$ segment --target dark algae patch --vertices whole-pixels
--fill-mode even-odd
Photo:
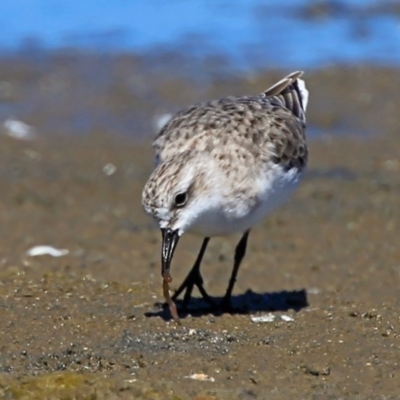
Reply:
[[[51,400],[55,399],[70,400],[91,400],[114,399],[129,399],[160,400],[165,399],[178,400],[178,397],[169,395],[167,388],[154,388],[136,384],[128,381],[122,383],[111,377],[102,376],[91,374],[83,374],[68,372],[57,372],[31,377],[25,377],[18,379],[6,377],[0,377],[0,398],[12,400]]]
[[[21,399],[31,400],[53,398],[74,399],[76,391],[87,392],[80,398],[91,398],[90,391],[86,390],[93,386],[94,380],[81,374],[66,372],[52,373],[38,376],[21,378],[20,380],[0,379],[1,393],[2,398],[7,399]]]

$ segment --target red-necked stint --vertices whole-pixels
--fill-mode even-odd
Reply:
[[[228,287],[220,307],[226,310],[231,309],[231,295],[240,264],[245,254],[250,229],[284,201],[296,187],[307,162],[307,148],[305,134],[306,121],[305,114],[308,98],[308,92],[301,77],[302,72],[293,72],[262,93],[254,96],[228,97],[191,106],[179,112],[166,123],[153,143],[156,157],[156,167],[143,189],[142,201],[145,211],[156,219],[162,232],[162,276],[164,280],[164,294],[175,320],[180,321],[173,301],[185,290],[183,305],[188,305],[193,289],[196,285],[205,300],[215,306],[215,302],[205,291],[200,270],[201,261],[210,237],[242,233],[242,237],[236,247],[233,268]],[[196,233],[204,238],[198,257],[187,277],[171,299],[168,284],[171,280],[170,265],[179,237],[186,232]]]

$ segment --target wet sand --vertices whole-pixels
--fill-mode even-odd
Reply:
[[[339,398],[348,399],[397,398],[399,393],[400,333],[399,308],[400,258],[400,204],[399,87],[397,70],[363,68],[331,69],[306,74],[310,93],[310,157],[308,170],[294,198],[252,231],[247,253],[233,294],[238,313],[211,313],[199,298],[193,301],[190,313],[182,314],[182,328],[170,320],[168,310],[163,309],[160,270],[160,232],[140,208],[141,189],[152,168],[151,133],[140,139],[96,131],[84,136],[63,135],[63,127],[25,142],[0,135],[0,308],[0,398],[15,399],[244,399]],[[215,298],[224,295],[237,237],[213,239],[204,258],[203,273],[206,288]],[[261,91],[282,74],[266,72],[250,78],[215,79],[201,95],[208,97]],[[173,287],[177,287],[188,271],[197,254],[202,239],[187,234],[180,242],[172,265]],[[185,80],[169,89],[171,105],[189,104],[199,95],[190,91]],[[44,244],[70,250],[68,255],[58,258],[48,256],[30,257],[25,254],[30,247]],[[250,317],[271,313],[275,321],[255,324]],[[111,176],[105,173],[107,163],[117,167]],[[43,110],[41,120],[52,117]]]

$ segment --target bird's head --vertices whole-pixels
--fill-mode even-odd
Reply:
[[[215,178],[212,174],[210,164],[212,160],[203,153],[183,152],[160,164],[153,172],[145,185],[142,195],[142,202],[145,212],[155,218],[158,223],[162,233],[162,273],[169,271],[171,260],[180,236],[191,228],[201,216],[209,207],[215,192]]]

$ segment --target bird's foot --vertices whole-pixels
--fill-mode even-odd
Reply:
[[[195,269],[192,269],[184,281],[181,285],[175,292],[171,299],[175,302],[182,292],[185,291],[184,296],[182,302],[182,308],[186,309],[190,301],[192,293],[194,286],[198,288],[204,300],[213,307],[217,308],[217,305],[211,297],[207,293],[203,286],[203,279],[199,271]]]

